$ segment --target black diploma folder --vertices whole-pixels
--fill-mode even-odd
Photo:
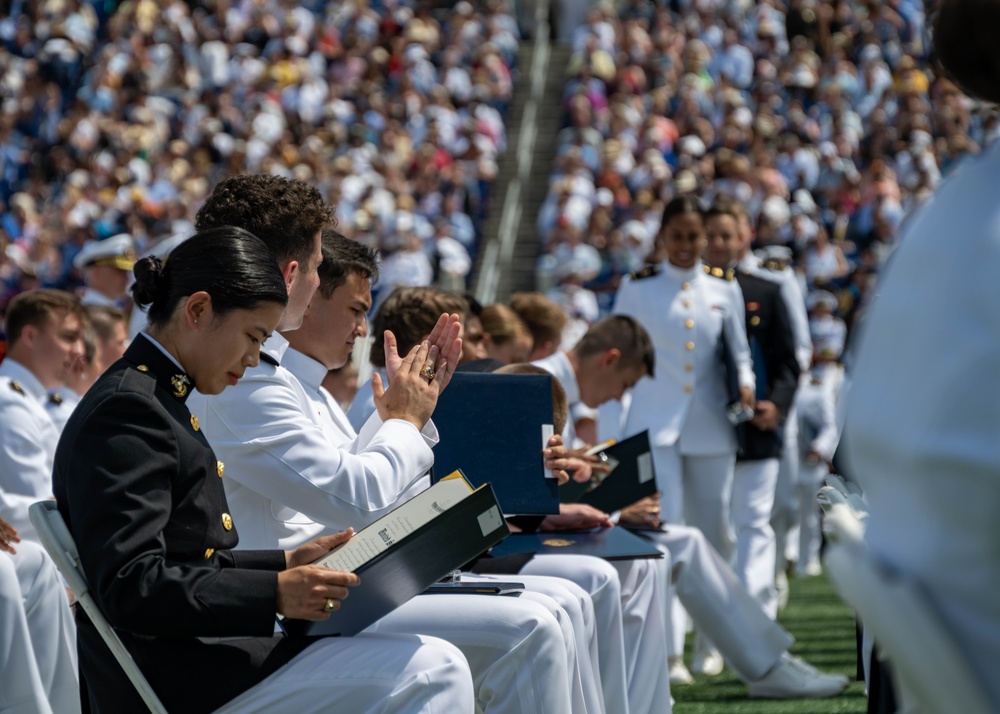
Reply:
[[[440,441],[434,448],[434,472],[446,474],[460,468],[474,486],[490,483],[505,514],[546,514],[558,512],[558,484],[556,478],[547,478],[542,451],[544,446],[543,429],[553,423],[553,410],[551,377],[547,375],[502,375],[456,372],[440,397],[432,418],[440,434]]]
[[[585,503],[607,513],[613,513],[655,493],[656,484],[647,430],[603,448],[598,453],[603,455],[603,460],[613,467],[610,473],[602,476],[597,475],[588,482],[578,483],[572,480],[560,487],[559,494],[562,503]]]
[[[451,475],[398,507],[359,532],[348,542],[316,561],[319,565],[352,571],[360,576],[360,585],[350,588],[350,594],[326,621],[313,621],[285,618],[278,621],[286,635],[328,636],[333,635],[350,636],[356,634],[458,568],[479,556],[510,533],[492,490],[488,484],[474,490],[459,472]]]
[[[622,527],[610,527],[583,531],[559,531],[532,533],[515,533],[510,535],[490,551],[493,556],[500,556],[529,552],[544,555],[559,554],[588,555],[603,558],[607,560],[622,560],[642,558],[660,558],[663,554],[648,541],[637,536]]]

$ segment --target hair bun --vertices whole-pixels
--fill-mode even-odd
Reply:
[[[165,271],[165,263],[158,257],[146,257],[137,261],[133,268],[135,282],[131,289],[134,301],[139,307],[146,307],[168,292],[168,277]]]

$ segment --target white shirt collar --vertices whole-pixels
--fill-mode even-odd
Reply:
[[[666,274],[678,280],[687,281],[691,280],[703,271],[702,264],[700,260],[691,268],[682,268],[674,265],[668,260],[664,260],[660,265]]]
[[[302,385],[309,390],[318,391],[328,371],[324,365],[314,359],[295,349],[288,346],[282,359],[282,365],[296,377]]]
[[[148,341],[165,355],[182,373],[186,374],[186,371],[173,355],[160,343],[147,332],[143,332],[142,334]]]
[[[532,364],[544,369],[549,372],[559,381],[565,392],[569,408],[580,401],[579,385],[571,362],[565,352],[560,351],[548,357],[537,361]]]
[[[275,331],[269,337],[260,350],[271,357],[279,364],[281,364],[285,354],[289,347],[289,342],[283,335]]]
[[[0,375],[10,377],[12,381],[16,381],[23,389],[40,403],[43,404],[47,401],[48,396],[48,392],[32,371],[25,366],[8,356],[0,365]]]

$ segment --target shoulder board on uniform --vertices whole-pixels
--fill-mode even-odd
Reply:
[[[703,270],[705,274],[721,279],[732,281],[735,276],[735,269],[724,269],[717,267],[711,267],[707,265],[703,265]]]
[[[10,388],[14,391],[22,395],[23,396],[27,396],[22,386],[16,380],[12,380],[9,384]]]
[[[640,280],[652,277],[658,275],[660,272],[660,268],[655,265],[648,265],[640,270],[630,274],[630,278],[633,280]]]
[[[763,262],[763,267],[767,270],[777,272],[783,272],[788,265],[786,261],[775,259],[770,259]]]

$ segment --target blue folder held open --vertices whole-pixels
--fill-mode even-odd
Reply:
[[[505,515],[558,513],[558,485],[556,479],[547,477],[542,450],[553,421],[552,378],[547,375],[515,375],[456,372],[440,397],[432,418],[440,434],[440,442],[434,449],[434,473],[444,475],[460,468],[474,488],[489,482]]]

